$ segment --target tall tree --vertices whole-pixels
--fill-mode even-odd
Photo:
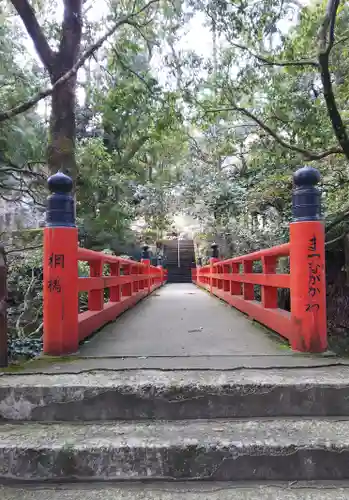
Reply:
[[[33,5],[27,0],[10,0],[13,6],[23,22],[28,33],[32,40],[39,57],[50,77],[51,87],[41,92],[26,102],[6,112],[0,113],[0,121],[10,118],[30,108],[40,100],[48,95],[52,94],[49,141],[48,148],[48,165],[51,173],[61,170],[69,174],[75,181],[77,173],[75,154],[76,128],[75,112],[77,77],[77,71],[102,45],[121,25],[128,24],[137,27],[137,17],[142,17],[142,13],[151,10],[151,6],[157,4],[159,0],[151,0],[147,3],[140,5],[138,1],[133,2],[132,10],[116,19],[109,30],[81,55],[81,44],[83,24],[82,8],[84,0],[62,0],[64,9],[63,19],[59,31],[58,49],[53,49],[39,22]]]

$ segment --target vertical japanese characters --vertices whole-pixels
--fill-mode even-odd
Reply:
[[[54,269],[58,268],[63,269],[64,269],[64,260],[65,258],[63,254],[55,254],[53,253],[49,256],[48,263],[49,268]],[[49,291],[52,292],[61,293],[62,289],[62,288],[59,276],[55,276],[48,280],[47,286]]]
[[[319,311],[320,307],[318,297],[321,293],[322,282],[321,281],[321,267],[320,263],[322,258],[320,251],[318,248],[317,241],[315,234],[309,239],[308,246],[308,253],[307,257],[308,261],[308,302],[305,306],[306,312],[310,312]]]

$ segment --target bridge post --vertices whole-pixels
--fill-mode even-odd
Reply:
[[[200,283],[200,270],[202,266],[202,259],[203,258],[199,257],[197,259],[196,267],[192,269],[192,278],[195,283]]]
[[[43,349],[45,354],[54,355],[61,355],[76,352],[78,348],[78,265],[77,261],[78,241],[78,231],[75,224],[75,212],[74,199],[71,194],[72,188],[72,179],[59,171],[48,179],[48,186],[51,193],[47,200],[46,225],[44,229],[43,298],[44,331],[43,340]]]
[[[164,270],[162,264],[162,257],[160,254],[157,259],[157,266],[160,270],[160,277],[159,279],[160,285],[163,285],[164,281]]]
[[[141,262],[147,266],[146,269],[146,277],[147,275],[146,281],[148,290],[148,294],[150,294],[151,290],[151,286],[150,269],[150,261],[149,246],[147,245],[143,245],[142,249],[141,258]]]
[[[293,221],[290,225],[290,277],[291,311],[294,332],[291,344],[293,350],[313,352],[324,352],[327,348],[326,290],[325,259],[325,244],[324,225],[321,214],[321,192],[316,186],[320,180],[320,173],[314,167],[306,166],[296,171],[294,175],[293,210]]]
[[[214,242],[211,246],[212,252],[212,256],[210,259],[210,292],[212,295],[213,291],[213,287],[217,287],[217,280],[214,278],[212,278],[215,269],[214,269],[213,265],[217,262],[219,261],[219,250],[218,245]]]

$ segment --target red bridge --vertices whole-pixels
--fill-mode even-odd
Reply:
[[[49,187],[52,193],[49,198],[44,243],[44,353],[54,355],[60,355],[77,352],[80,343],[107,324],[113,321],[126,310],[135,307],[128,317],[128,329],[133,330],[132,322],[136,322],[138,331],[136,338],[123,340],[123,325],[117,322],[113,328],[113,350],[122,353],[130,341],[133,346],[132,354],[142,356],[156,352],[172,354],[172,347],[180,340],[185,354],[188,349],[194,355],[192,333],[201,332],[197,352],[210,353],[212,337],[225,353],[241,352],[240,344],[244,344],[244,354],[248,355],[256,344],[264,340],[261,354],[279,352],[270,337],[246,320],[250,317],[288,341],[292,351],[322,352],[327,349],[324,227],[320,211],[320,191],[315,187],[320,178],[317,170],[306,166],[296,172],[294,179],[293,212],[294,220],[290,224],[290,238],[289,243],[234,258],[219,260],[217,244],[212,245],[213,253],[209,265],[193,268],[192,279],[194,284],[210,293],[211,299],[187,285],[169,285],[160,296],[163,302],[159,318],[154,295],[146,307],[140,308],[136,304],[167,283],[167,271],[160,266],[150,266],[148,247],[144,247],[141,263],[79,247],[73,198],[70,194],[73,182],[61,172],[49,178]],[[205,336],[206,327],[202,320],[203,316],[216,314],[215,296],[248,316],[244,320],[232,310],[223,309],[214,319],[214,325]],[[278,307],[278,289],[290,289],[290,311]],[[88,292],[88,311],[79,313],[78,298],[80,292]],[[104,333],[102,329],[93,341],[96,351],[104,353]],[[89,263],[89,277],[78,277],[78,265],[80,261]],[[197,294],[196,309],[191,311],[187,294]],[[281,258],[287,261],[288,274],[279,272],[278,262]],[[225,332],[215,335],[212,329],[220,330],[223,315]],[[261,301],[256,300],[256,286],[261,288]],[[142,315],[147,310],[146,317],[140,323],[136,318]],[[244,332],[245,338],[241,338],[241,324],[245,321]],[[255,272],[255,262],[260,264],[261,271]]]

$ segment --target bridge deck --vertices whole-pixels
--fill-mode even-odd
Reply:
[[[242,368],[296,368],[331,365],[334,361],[332,356],[295,353],[275,334],[271,334],[262,327],[252,322],[244,315],[220,300],[191,284],[168,284],[126,312],[114,322],[109,324],[79,348],[79,352],[71,358],[58,360],[40,365],[40,372],[51,373],[76,373],[98,370],[137,370],[141,369],[160,370],[228,370]],[[37,371],[39,365],[35,362],[26,366],[24,371],[32,373]],[[343,359],[340,364],[347,363]]]
[[[106,357],[175,357],[238,356],[285,355],[290,352],[273,339],[260,327],[254,324],[238,311],[191,284],[170,284],[158,290],[134,308],[128,311],[115,322],[108,325],[80,349],[80,356]]]

